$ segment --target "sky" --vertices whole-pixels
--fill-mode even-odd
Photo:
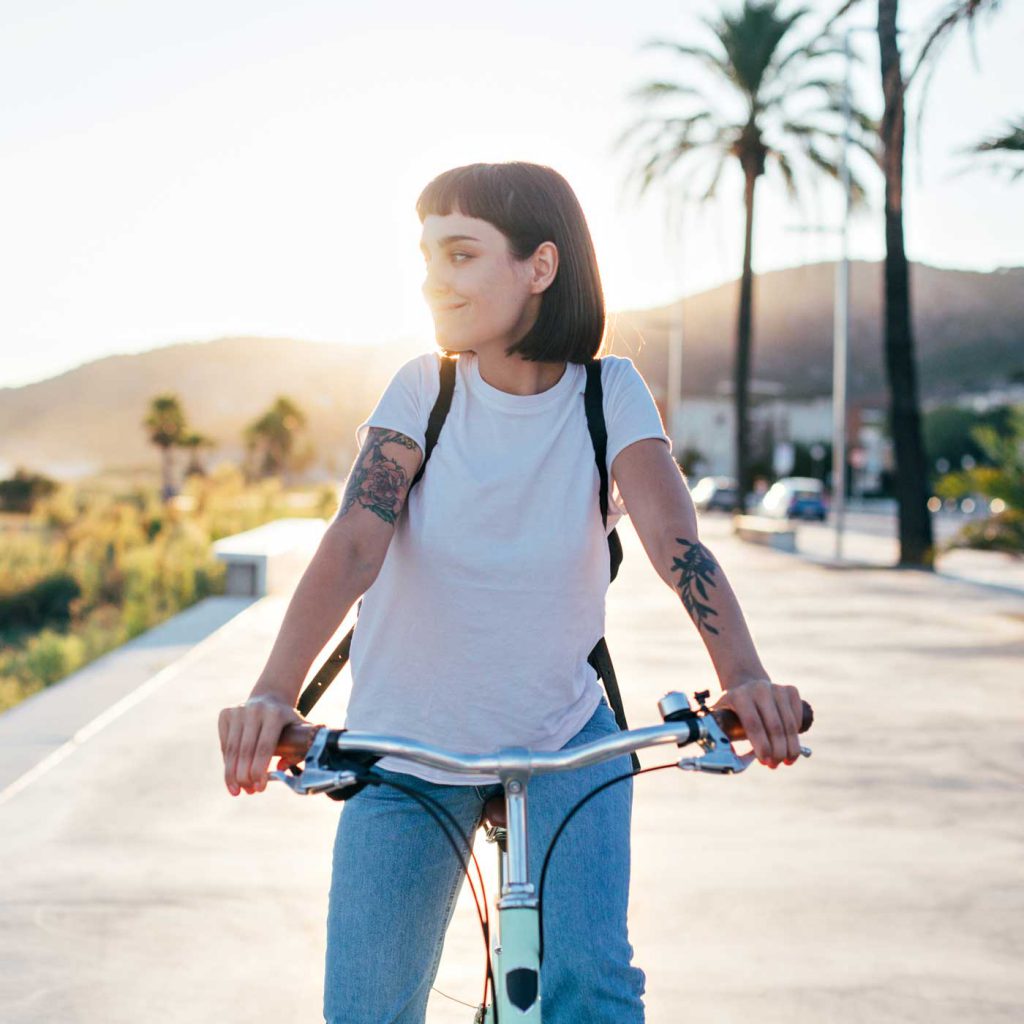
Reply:
[[[434,175],[463,163],[520,159],[551,165],[565,176],[579,196],[593,235],[609,311],[651,307],[734,279],[740,272],[743,235],[742,186],[738,168],[726,170],[717,201],[697,210],[679,202],[685,186],[701,179],[684,163],[675,179],[639,198],[624,189],[630,158],[613,140],[644,111],[628,94],[650,78],[684,75],[677,56],[641,45],[655,37],[693,43],[710,38],[699,19],[733,7],[699,0],[639,0],[607,6],[570,0],[521,0],[516,4],[390,2],[373,5],[341,0],[178,0],[173,4],[144,0],[0,0],[0,388],[41,380],[102,356],[233,335],[285,336],[334,343],[433,342],[431,321],[422,300],[416,195]],[[1024,111],[1018,40],[1024,38],[1024,5],[1006,4],[975,31],[977,67],[965,32],[951,42],[931,83],[920,153],[909,139],[904,221],[910,259],[940,266],[984,270],[1024,264],[1024,180],[1012,185],[954,153]],[[753,265],[758,272],[838,257],[836,233],[799,229],[839,225],[843,201],[837,184],[804,175],[804,209],[787,201],[777,176],[759,181]],[[873,207],[850,222],[850,257],[877,261],[884,253],[880,177],[864,162],[853,166],[869,189]],[[876,38],[866,31],[855,35],[854,95],[865,109],[879,114]],[[910,48],[944,3],[937,0],[903,0],[900,24]],[[798,37],[812,31],[838,4],[811,0]],[[868,0],[849,23],[872,27],[875,6]],[[712,97],[727,110],[732,99],[720,89]]]

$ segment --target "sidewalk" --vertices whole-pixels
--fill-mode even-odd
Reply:
[[[1024,595],[1024,559],[999,552],[965,549],[956,549],[949,551],[941,551],[936,562],[936,574],[953,580],[1004,590]],[[862,566],[891,567],[899,560],[899,545],[894,537],[877,536],[859,532],[854,528],[845,531],[842,542],[843,561]],[[819,563],[835,566],[835,533],[831,526],[799,522],[797,529],[797,555]]]
[[[766,1022],[964,1022],[1017,1020],[1024,1000],[1020,961],[1024,939],[1024,817],[1020,813],[1024,597],[925,574],[825,569],[793,556],[741,544],[710,520],[703,535],[734,583],[767,668],[777,680],[796,683],[816,708],[812,760],[773,772],[757,767],[736,778],[695,777],[670,768],[636,780],[630,938],[647,979],[647,1024]],[[243,698],[265,661],[288,602],[286,593],[254,602],[164,671],[162,680],[0,807],[0,1019],[7,1024],[91,1024],[318,1021],[323,973],[323,933],[333,834],[341,804],[277,790],[231,799],[224,789],[216,726],[218,710]],[[666,690],[716,688],[710,661],[674,594],[656,575],[627,522],[622,523],[625,563],[608,596],[608,636],[631,726],[656,722],[656,701]],[[474,1005],[483,987],[483,944],[467,888],[462,889],[435,986]],[[473,1010],[434,993],[429,1024],[465,1024]],[[321,703],[323,717],[340,723],[350,681],[346,668]],[[480,834],[477,853],[494,898],[494,850]],[[664,747],[639,754],[644,767],[672,762],[673,755]]]

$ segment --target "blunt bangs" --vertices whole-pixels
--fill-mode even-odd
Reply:
[[[537,320],[525,336],[505,350],[528,361],[587,363],[598,354],[605,332],[605,304],[594,247],[582,208],[567,181],[550,167],[524,162],[495,163],[476,163],[448,170],[434,178],[417,198],[416,208],[421,224],[428,215],[446,216],[455,212],[489,222],[507,238],[511,254],[520,261],[532,255],[543,241],[553,242],[558,250],[559,264],[555,277],[543,294]]]

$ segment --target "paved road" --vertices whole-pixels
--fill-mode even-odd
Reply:
[[[707,520],[704,536],[731,575],[770,672],[801,687],[817,709],[813,760],[775,772],[757,768],[736,779],[697,778],[669,769],[637,781],[630,928],[636,963],[647,972],[648,1021],[766,1022],[978,1022],[1019,1020],[1024,1002],[1024,817],[1021,805],[1022,657],[1024,653],[1024,598],[917,573],[831,569],[732,540],[722,522]],[[0,1019],[8,1024],[320,1021],[324,912],[337,804],[277,791],[231,800],[221,786],[216,710],[244,696],[264,661],[286,603],[278,596],[246,608],[176,665],[153,690],[0,807]],[[714,686],[709,660],[671,591],[657,578],[630,529],[622,528],[626,561],[609,594],[609,637],[632,725],[656,721],[656,700],[668,689]],[[436,988],[472,1004],[482,984],[482,944],[465,889],[445,947]],[[473,1012],[437,993],[431,1000],[430,1024],[468,1023]],[[348,671],[324,700],[324,714],[341,716]],[[493,880],[492,850],[481,837],[477,855]],[[640,754],[645,767],[672,760],[661,748]]]

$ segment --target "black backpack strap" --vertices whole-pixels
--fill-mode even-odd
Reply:
[[[437,354],[440,365],[440,389],[428,420],[423,461],[409,488],[410,492],[422,476],[451,406],[456,376],[456,360]],[[297,709],[301,715],[306,716],[347,662],[355,627],[353,625],[334,651],[323,664],[299,698]]]
[[[592,360],[585,365],[587,374],[584,402],[588,428],[594,450],[600,480],[599,503],[603,526],[607,524],[609,484],[607,461],[607,432],[603,409],[603,391],[601,377],[601,360]],[[610,582],[615,579],[622,560],[622,551],[621,542],[614,528],[607,536],[610,561]]]
[[[457,360],[438,355],[440,366],[440,386],[439,393],[429,417],[426,431],[424,459],[410,486],[410,490],[418,482],[424,471],[450,409],[454,392]]]
[[[302,694],[297,704],[297,709],[302,716],[307,716],[312,708],[348,660],[354,629],[353,625],[335,650],[323,664]]]
[[[601,637],[588,657],[588,661],[603,681],[610,705],[614,712],[617,723],[622,731],[627,731],[629,727],[625,715],[620,692],[605,638]],[[632,767],[634,771],[639,771],[641,767],[637,754],[634,750],[631,754]]]
[[[592,360],[585,365],[587,377],[584,401],[588,427],[594,449],[600,480],[599,500],[602,523],[607,524],[609,479],[606,461],[607,451],[607,432],[603,408],[603,394],[600,360]],[[609,702],[621,731],[629,730],[617,681],[605,638],[601,637],[588,657],[588,661],[603,681]],[[614,528],[608,535],[610,563],[610,580],[614,580],[622,560],[622,546]],[[641,766],[635,750],[631,755],[633,771],[639,771]]]

